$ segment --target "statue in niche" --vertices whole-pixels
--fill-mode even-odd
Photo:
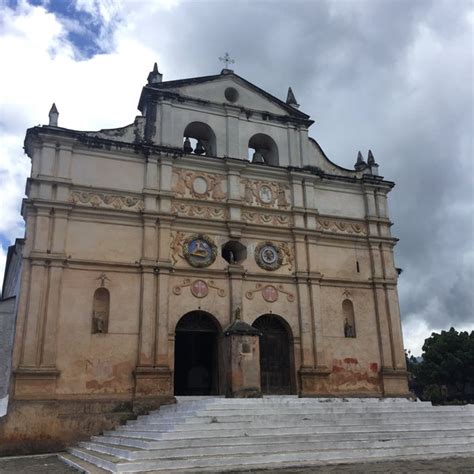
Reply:
[[[106,328],[105,313],[103,312],[94,312],[93,319],[93,328],[92,332],[95,334],[102,334],[106,332]]]
[[[289,204],[286,197],[285,188],[282,184],[278,184],[277,197],[277,203],[278,207],[288,207]]]
[[[240,320],[241,318],[241,308],[239,307],[237,307],[234,314],[235,318],[235,320]]]
[[[253,200],[253,191],[251,183],[247,180],[246,179],[245,184],[244,199],[247,204],[252,204]]]
[[[345,319],[344,328],[344,333],[345,337],[354,337],[354,331],[353,327],[349,322],[347,318]]]

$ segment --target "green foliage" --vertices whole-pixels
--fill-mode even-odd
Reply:
[[[441,331],[441,334],[434,333],[424,342],[422,360],[417,364],[413,357],[407,360],[407,367],[412,374],[417,393],[424,399],[430,400],[434,403],[441,403],[455,399],[466,401],[472,400],[474,387],[474,332],[459,332],[452,328],[448,331]]]

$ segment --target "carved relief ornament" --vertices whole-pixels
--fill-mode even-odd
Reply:
[[[144,203],[142,199],[132,197],[113,194],[76,191],[72,191],[69,198],[69,201],[75,204],[79,204],[96,208],[101,207],[113,209],[125,209],[130,210],[143,211],[144,207]]]
[[[367,235],[367,228],[365,224],[361,223],[347,221],[328,219],[324,219],[320,218],[316,220],[316,230],[328,232],[340,233],[347,234],[356,234]]]
[[[209,206],[194,205],[183,203],[179,203],[173,202],[171,209],[172,212],[177,214],[181,216],[191,217],[195,217],[209,219],[225,219],[227,216],[227,210],[221,207]]]
[[[241,214],[243,220],[247,222],[262,225],[285,226],[290,226],[291,222],[290,216],[281,215],[273,214],[268,214],[243,210]]]
[[[241,181],[244,191],[242,198],[248,206],[255,205],[266,207],[283,208],[288,208],[290,205],[288,197],[290,192],[290,187],[281,183],[257,180],[243,179]]]
[[[189,197],[197,199],[210,199],[219,201],[226,198],[226,193],[223,188],[225,182],[222,175],[190,171],[182,169],[173,169],[173,182],[172,189],[177,197]]]
[[[282,242],[278,244],[269,241],[258,243],[255,249],[255,260],[260,267],[266,270],[275,270],[287,264],[289,272],[293,270],[294,252],[287,242]]]

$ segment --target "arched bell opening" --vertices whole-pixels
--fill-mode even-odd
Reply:
[[[266,314],[261,316],[254,321],[253,326],[261,332],[260,343],[260,358],[261,388],[263,394],[275,394],[279,395],[296,393],[296,386],[294,372],[293,338],[291,329],[284,319],[276,315],[270,314]]]
[[[177,323],[175,334],[174,394],[179,395],[218,395],[221,390],[222,369],[221,356],[221,337],[222,329],[215,317],[205,311],[193,311],[184,315]]]
[[[259,133],[250,138],[248,146],[248,158],[253,163],[263,163],[277,166],[279,163],[279,159],[278,148],[274,140],[270,136]]]
[[[216,139],[215,134],[209,125],[201,122],[192,122],[184,129],[183,144],[183,150],[185,153],[208,156],[216,156]]]

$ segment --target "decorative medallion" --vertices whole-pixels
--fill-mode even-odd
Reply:
[[[270,187],[266,185],[261,185],[259,188],[258,192],[258,196],[261,202],[265,204],[271,204],[273,200],[273,196],[272,191]]]
[[[203,298],[208,295],[209,290],[207,285],[205,281],[201,280],[196,280],[192,283],[191,288],[191,292],[195,297],[199,298]]]
[[[218,287],[214,280],[210,280],[207,282],[203,280],[196,280],[192,281],[188,278],[182,279],[182,283],[175,285],[172,290],[175,295],[181,295],[183,288],[189,287],[192,295],[198,298],[205,298],[209,293],[209,289],[213,289],[216,290],[218,296],[223,297],[227,295],[225,289]]]
[[[262,283],[258,283],[255,285],[255,289],[246,291],[245,296],[247,299],[252,300],[254,297],[255,293],[261,293],[263,299],[270,303],[276,302],[279,298],[280,293],[285,294],[288,302],[293,302],[295,299],[295,295],[289,291],[285,289],[284,285],[276,285],[278,286],[270,285],[265,285],[265,287]]]
[[[202,176],[196,176],[192,182],[192,189],[197,196],[207,196],[208,192],[208,183],[206,179]]]
[[[280,249],[275,245],[271,242],[265,242],[257,245],[255,252],[255,258],[258,265],[263,269],[272,271],[278,269],[282,264],[283,257]]]
[[[203,234],[193,234],[185,239],[183,246],[184,256],[190,265],[194,267],[206,267],[210,265],[215,261],[217,254],[217,248],[216,246],[210,237]]]
[[[278,290],[272,285],[266,285],[262,290],[262,296],[265,301],[270,302],[274,302],[278,300]]]

